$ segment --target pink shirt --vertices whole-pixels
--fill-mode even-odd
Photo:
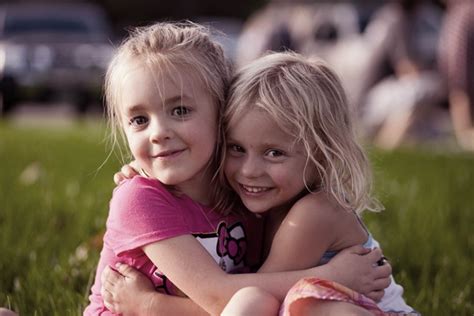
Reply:
[[[103,270],[107,265],[114,267],[115,263],[120,262],[130,265],[144,273],[153,283],[158,291],[173,295],[178,295],[179,291],[156,267],[143,252],[142,246],[169,238],[192,234],[202,244],[221,267],[227,272],[235,272],[247,268],[244,258],[247,248],[247,238],[243,222],[235,216],[222,216],[184,195],[177,197],[169,192],[159,181],[137,176],[132,179],[123,181],[114,191],[106,224],[106,232],[104,236],[104,243],[97,269],[95,282],[91,290],[90,303],[83,315],[106,315],[112,313],[105,308],[100,294],[101,282],[100,277]]]

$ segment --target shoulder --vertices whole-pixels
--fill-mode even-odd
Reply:
[[[110,202],[110,213],[117,215],[121,214],[122,215],[132,212],[136,213],[159,209],[167,209],[176,208],[176,197],[171,194],[158,180],[146,178],[141,176],[136,176],[132,178],[122,181],[114,190],[112,198]]]
[[[114,190],[112,200],[118,200],[121,202],[125,202],[129,200],[140,200],[144,198],[159,197],[163,198],[167,200],[173,200],[173,195],[165,187],[162,183],[155,179],[151,179],[140,176],[136,176],[132,178],[122,181]]]
[[[338,219],[338,215],[341,211],[339,206],[323,192],[318,192],[320,193],[308,194],[300,199],[292,206],[285,219],[293,222],[300,223],[304,225],[319,226],[325,227],[328,225],[332,225],[336,223]]]

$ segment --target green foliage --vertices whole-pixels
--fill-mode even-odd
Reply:
[[[113,155],[109,160],[109,150],[104,142],[105,132],[101,126],[84,124],[67,128],[22,128],[0,125],[0,306],[9,307],[26,315],[80,315],[86,303],[100,249],[109,200],[113,189],[112,176],[120,165]],[[406,300],[424,315],[472,315],[474,311],[473,301],[474,283],[473,263],[474,236],[470,227],[474,221],[474,157],[466,154],[436,154],[432,152],[398,151],[390,153],[374,151],[371,155],[375,170],[377,195],[387,209],[379,214],[364,214],[371,232],[381,243],[393,266],[396,279],[404,285]]]

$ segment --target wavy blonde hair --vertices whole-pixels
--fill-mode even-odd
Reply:
[[[285,53],[273,53],[260,58],[241,69],[235,76],[231,84],[227,108],[224,114],[224,121],[227,126],[239,119],[245,111],[256,109],[266,112],[286,133],[294,137],[295,142],[303,145],[307,156],[306,171],[311,164],[315,171],[305,183],[309,192],[323,190],[330,194],[343,208],[360,213],[366,209],[376,212],[384,208],[371,195],[372,176],[367,157],[357,142],[350,117],[350,113],[343,87],[337,75],[320,59],[309,59],[295,53],[287,52]]]
[[[202,83],[211,96],[217,110],[217,141],[214,153],[207,167],[215,174],[221,159],[221,148],[224,137],[224,132],[222,123],[223,109],[229,84],[231,71],[230,64],[226,58],[222,47],[211,38],[210,30],[200,25],[191,22],[173,23],[157,23],[149,26],[132,29],[129,36],[118,48],[107,70],[105,81],[105,94],[112,147],[119,149],[122,161],[126,161],[126,156],[131,157],[127,146],[127,155],[124,154],[124,144],[126,144],[126,138],[124,134],[120,117],[121,87],[123,78],[127,71],[137,63],[141,63],[152,69],[156,73],[173,70],[177,67],[184,67]],[[226,189],[220,185],[218,177],[214,176],[210,188],[213,202],[225,200],[223,196],[227,194]],[[226,214],[231,210],[227,205],[220,205],[224,208],[216,208],[222,213]],[[182,78],[170,78],[170,80],[182,81]],[[180,73],[176,71],[177,77]]]

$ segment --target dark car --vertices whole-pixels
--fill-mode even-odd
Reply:
[[[36,4],[19,3],[0,6],[0,91],[1,99],[0,114],[8,114],[19,102],[29,100],[37,102],[59,100],[73,102],[78,112],[85,112],[90,104],[100,102],[101,90],[105,70],[113,52],[110,29],[104,12],[97,6],[85,3],[53,4]]]

